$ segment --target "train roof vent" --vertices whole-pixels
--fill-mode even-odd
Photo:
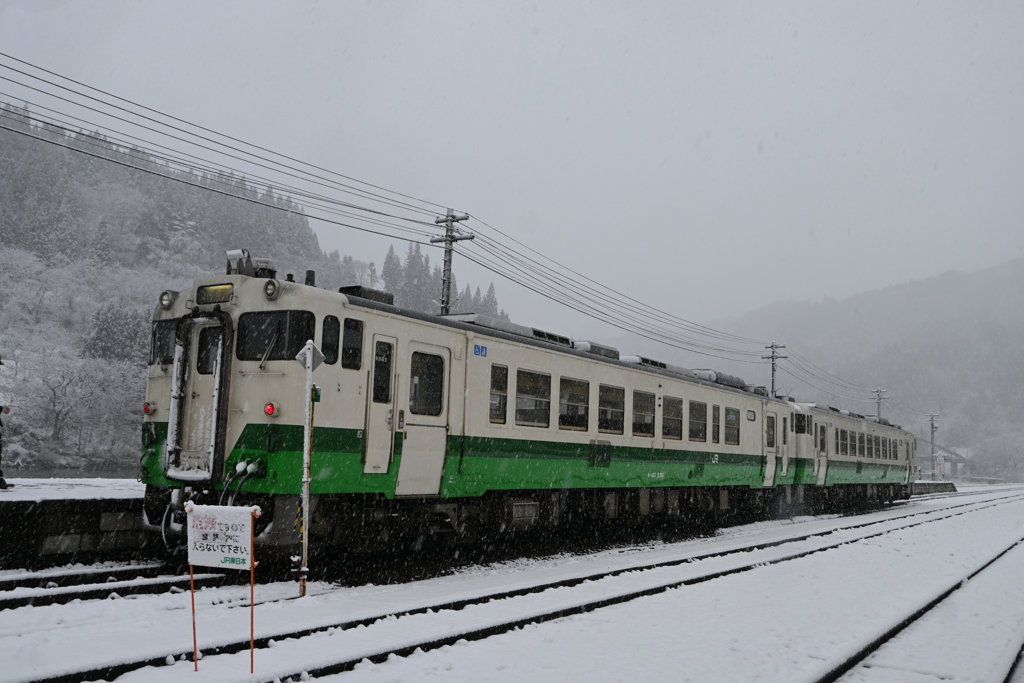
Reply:
[[[507,321],[480,314],[470,313],[452,314],[444,317],[454,320],[504,332],[513,335],[534,339],[538,339],[562,345],[571,347],[572,343],[568,338]]]
[[[763,386],[752,386],[751,392],[756,395],[764,397],[768,397],[769,395],[767,387]]]
[[[692,371],[695,376],[703,380],[739,389],[746,390],[748,385],[743,379],[736,376],[709,369],[696,369]]]
[[[621,361],[667,370],[668,372],[687,377],[695,377],[694,372],[686,368],[677,365],[669,364],[659,361],[640,356],[620,356]]]
[[[612,347],[586,341],[574,341],[572,346],[576,349],[582,351],[603,357],[617,360],[621,358],[618,350]]]
[[[626,362],[664,369],[668,369],[668,364],[641,356],[620,356],[620,360]]]
[[[358,285],[353,286],[347,286],[339,288],[339,292],[347,296],[355,297],[390,305],[394,305],[394,295],[383,291],[373,289]]]
[[[567,337],[548,332],[531,327],[534,338],[569,347],[572,347],[572,341]]]

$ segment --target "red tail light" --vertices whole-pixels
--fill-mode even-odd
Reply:
[[[143,408],[143,413],[147,415],[151,415],[156,412],[157,407],[155,403],[145,402]]]
[[[276,417],[279,413],[279,408],[276,403],[272,402],[267,402],[264,408],[265,414],[269,417]]]

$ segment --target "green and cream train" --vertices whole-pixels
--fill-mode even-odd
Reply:
[[[295,356],[312,339],[325,358],[312,375],[317,386],[311,461],[311,537],[317,542],[368,548],[409,534],[448,533],[471,538],[477,534],[571,525],[576,519],[627,525],[642,520],[715,518],[738,513],[769,514],[907,497],[915,472],[914,435],[884,421],[775,398],[733,376],[678,367],[640,357],[621,356],[615,349],[477,315],[432,316],[396,308],[389,295],[360,287],[331,291],[315,287],[308,271],[305,284],[276,278],[272,262],[229,251],[227,274],[199,279],[185,292],[164,291],[155,310],[142,439],[141,476],[146,485],[145,516],[171,542],[181,534],[184,500],[218,504],[261,504],[260,543],[288,548],[298,541],[307,373]]]

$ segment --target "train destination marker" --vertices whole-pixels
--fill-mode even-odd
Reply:
[[[255,519],[261,515],[259,506],[242,507],[211,505],[197,505],[188,500],[184,506],[187,516],[187,540],[191,595],[194,656],[194,667],[198,671],[198,656],[194,582],[194,566],[199,566],[250,570],[250,673],[254,673],[254,571],[258,563],[254,559],[254,535]]]

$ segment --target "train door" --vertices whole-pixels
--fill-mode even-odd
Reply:
[[[822,422],[817,425],[818,434],[817,463],[818,461],[817,474],[817,485],[824,486],[827,474],[828,464],[828,445],[829,441],[828,436],[828,431],[831,426],[827,427]]]
[[[783,476],[788,476],[789,463],[790,433],[793,429],[792,412],[788,419],[785,415],[781,419],[780,437],[778,440],[778,451],[781,464],[781,470],[780,474]]]
[[[181,461],[199,465],[199,469],[209,470],[211,465],[215,430],[214,418],[215,362],[221,335],[220,325],[204,324],[195,326],[192,331],[189,358],[194,360],[187,371],[189,378],[186,383],[182,421]]]
[[[407,412],[399,418],[405,422],[401,464],[399,469],[396,495],[436,495],[439,491],[447,447],[448,425],[448,393],[450,362],[450,349],[411,341],[408,350],[408,397]]]
[[[387,473],[392,458],[394,445],[394,434],[397,428],[394,410],[397,381],[395,370],[395,363],[397,348],[397,339],[387,336],[374,334],[373,339],[373,365],[369,372],[365,429],[364,474],[380,474]]]
[[[779,437],[777,427],[777,414],[773,412],[766,412],[764,438],[764,449],[766,457],[765,474],[763,485],[765,487],[773,487],[775,474],[778,451],[778,443]]]
[[[175,355],[172,373],[172,389],[169,403],[166,474],[169,478],[180,481],[206,481],[218,479],[223,456],[231,350],[233,335],[230,317],[220,311],[209,314],[194,314],[178,320],[175,335]]]

